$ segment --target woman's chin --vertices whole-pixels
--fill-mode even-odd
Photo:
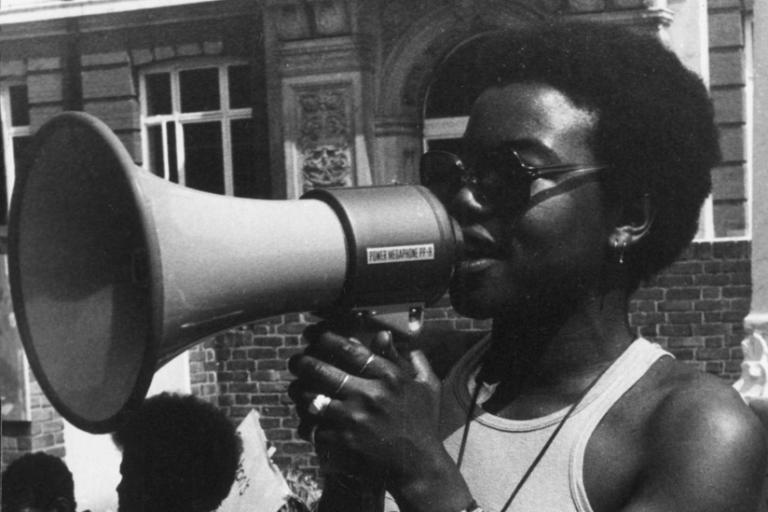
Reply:
[[[450,299],[453,309],[459,314],[466,317],[481,320],[493,317],[492,309],[489,302],[489,298],[481,287],[473,286],[464,279],[455,279],[452,282],[450,288]]]

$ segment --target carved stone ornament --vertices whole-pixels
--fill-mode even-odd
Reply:
[[[742,396],[753,398],[764,398],[768,397],[768,357],[768,343],[762,333],[755,329],[741,344],[743,352],[743,361],[741,365],[742,372],[740,379],[732,385]]]
[[[300,154],[303,191],[334,186],[354,186],[350,132],[350,120],[348,112],[348,97],[345,90],[337,90],[304,92],[298,96],[300,111],[300,132],[297,147]]]
[[[276,34],[281,41],[288,41],[328,36],[336,36],[350,33],[351,27],[349,8],[346,0],[271,0],[269,5],[270,17],[275,24]]]

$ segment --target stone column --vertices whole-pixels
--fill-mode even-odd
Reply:
[[[752,287],[751,310],[743,322],[748,336],[742,343],[744,358],[742,378],[734,385],[744,395],[768,398],[768,386],[765,381],[768,371],[768,189],[765,185],[768,181],[768,3],[761,1],[754,1],[754,96],[753,157],[752,224],[752,246],[751,250],[752,278]]]
[[[416,183],[418,179],[417,173],[420,156],[423,150],[423,143],[420,122],[414,117],[409,117],[396,118],[377,118],[375,129],[376,144],[375,155],[375,176],[378,183]]]
[[[281,110],[271,112],[279,117],[281,130],[275,135],[282,139],[282,153],[284,160],[284,181],[275,196],[294,198],[314,187],[368,185],[372,183],[368,142],[372,135],[371,106],[365,99],[369,94],[373,61],[368,39],[359,33],[355,3],[349,0],[268,0],[266,16],[272,40],[267,42],[267,52],[273,52],[272,67],[279,77],[279,83],[273,83],[272,98],[279,98]]]

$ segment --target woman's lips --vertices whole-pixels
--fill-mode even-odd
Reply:
[[[464,254],[460,265],[463,271],[470,272],[479,272],[484,270],[495,263],[500,257],[500,251],[493,237],[486,228],[480,225],[474,225],[463,228],[464,248]]]
[[[461,271],[469,273],[476,273],[481,272],[485,270],[494,264],[498,260],[491,258],[487,258],[483,257],[485,258],[467,259],[463,260],[460,265]]]

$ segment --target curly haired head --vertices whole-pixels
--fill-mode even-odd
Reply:
[[[2,509],[9,512],[30,508],[46,511],[67,512],[74,511],[76,507],[73,478],[71,473],[64,462],[60,458],[41,452],[24,455],[10,464],[2,476]]]
[[[132,412],[113,435],[114,443],[124,452],[121,467],[123,479],[118,489],[121,510],[148,512],[157,510],[170,512],[179,511],[206,512],[215,509],[228,494],[234,480],[239,461],[241,445],[234,426],[223,413],[213,405],[194,396],[164,393],[148,398],[136,411]]]
[[[626,255],[626,262],[635,284],[651,276],[673,262],[696,234],[700,209],[711,188],[710,170],[719,162],[720,152],[712,105],[706,87],[698,76],[684,67],[678,58],[655,36],[604,23],[566,22],[551,22],[513,33],[496,33],[486,38],[479,54],[483,56],[477,67],[483,83],[489,87],[518,82],[534,82],[546,84],[562,91],[578,106],[598,113],[598,123],[592,138],[592,149],[597,159],[612,167],[602,178],[608,204],[630,204],[643,195],[648,196],[656,215],[650,233]]]

